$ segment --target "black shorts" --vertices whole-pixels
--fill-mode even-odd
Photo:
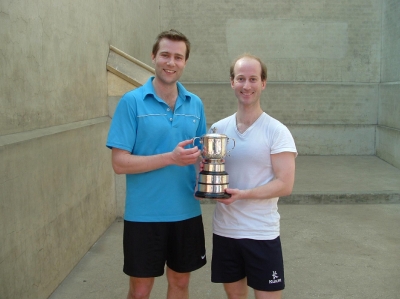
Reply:
[[[176,222],[136,222],[124,221],[123,247],[124,253],[124,265],[123,270],[125,274],[135,277],[155,277],[162,276],[164,272],[165,264],[170,268],[176,272],[184,273],[193,271],[200,268],[206,264],[206,254],[204,233],[204,229],[201,215],[190,219]]]
[[[213,234],[213,249],[211,271],[211,281],[217,283],[230,283],[238,281],[246,277],[248,286],[256,290],[263,291],[276,291],[283,290],[285,286],[283,260],[280,237],[273,240],[234,239]]]

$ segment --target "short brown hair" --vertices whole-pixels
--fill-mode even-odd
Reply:
[[[249,58],[257,60],[260,64],[261,68],[261,77],[262,81],[265,81],[267,78],[267,68],[264,62],[258,57],[252,54],[248,53],[244,53],[236,58],[232,63],[230,67],[230,76],[231,80],[233,80],[235,76],[234,72],[234,68],[237,61],[243,58]]]
[[[186,50],[185,59],[186,61],[189,57],[190,51],[190,42],[186,36],[182,33],[174,29],[169,29],[171,30],[164,31],[159,34],[156,39],[152,49],[152,53],[155,57],[159,49],[159,45],[160,41],[164,38],[175,41],[182,41],[184,42],[186,46]]]

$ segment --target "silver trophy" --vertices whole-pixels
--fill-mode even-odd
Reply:
[[[195,137],[193,140],[193,146],[196,139],[200,139],[200,143],[202,144],[202,156],[204,159],[204,165],[203,170],[199,173],[197,190],[194,196],[201,198],[224,199],[232,197],[232,196],[224,191],[229,186],[229,176],[225,169],[224,158],[235,146],[235,140],[223,134],[217,134],[215,128],[212,128],[213,133],[204,135],[201,137]],[[233,147],[227,152],[227,145],[231,139],[233,142]]]

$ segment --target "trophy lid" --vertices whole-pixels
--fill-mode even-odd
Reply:
[[[224,134],[215,133],[211,133],[209,134],[202,135],[205,137],[218,138],[224,138],[228,136]]]
[[[228,138],[227,135],[223,134],[216,133],[217,129],[218,128],[212,127],[214,128],[211,128],[212,133],[206,134],[205,133],[204,137],[219,138]]]

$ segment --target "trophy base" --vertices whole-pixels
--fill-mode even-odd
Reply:
[[[198,191],[195,194],[196,197],[202,198],[219,199],[227,199],[231,197],[231,195],[227,193],[214,193]]]

